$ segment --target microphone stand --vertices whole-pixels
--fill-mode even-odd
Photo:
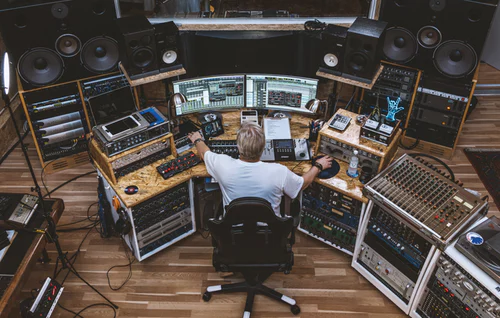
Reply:
[[[77,272],[72,263],[68,260],[67,253],[64,253],[61,248],[56,230],[56,226],[54,220],[51,215],[50,211],[47,211],[44,201],[42,193],[28,155],[23,139],[17,126],[11,106],[11,103],[9,98],[2,88],[2,98],[5,104],[5,106],[8,110],[17,135],[18,139],[32,178],[35,187],[30,190],[37,193],[38,199],[45,219],[48,225],[44,233],[49,243],[54,243],[58,254],[58,258],[56,264],[56,270],[60,260],[63,271],[66,269],[73,274],[98,294],[116,309],[120,308],[112,302],[87,281]]]

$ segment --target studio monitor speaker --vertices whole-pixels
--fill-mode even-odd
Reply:
[[[352,77],[357,80],[370,82],[380,66],[381,51],[383,46],[385,31],[387,26],[387,22],[373,20],[364,18],[357,18],[347,32],[347,42],[345,48],[343,67],[343,71],[344,77]]]
[[[154,25],[158,63],[160,72],[166,72],[182,68],[182,65],[180,48],[179,31],[174,22],[170,21],[165,23],[156,24]]]
[[[118,45],[116,39],[116,29],[114,21],[116,17],[116,12],[113,0],[64,0],[40,3],[36,2],[26,5],[0,11],[0,29],[7,49],[16,65],[24,89],[28,90],[37,87],[66,82],[116,70],[119,59]]]
[[[133,79],[154,75],[159,72],[155,34],[155,30],[152,25],[146,17],[142,16],[133,16],[117,19],[117,24],[121,34],[120,38],[121,60],[130,78]]]
[[[485,41],[499,0],[484,0],[480,1],[460,0],[433,0],[425,1],[403,0],[382,0],[380,20],[387,21],[389,25],[384,44],[384,59],[400,64],[404,64],[424,70],[425,74],[433,77],[437,76],[447,79],[470,81],[478,65]]]
[[[321,42],[322,44],[321,49],[322,53],[320,70],[335,75],[341,75],[344,63],[344,54],[347,36],[347,32],[348,28],[331,24],[329,24],[321,33]]]

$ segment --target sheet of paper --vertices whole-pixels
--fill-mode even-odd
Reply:
[[[266,140],[285,139],[291,139],[290,123],[288,118],[264,118],[264,131]]]

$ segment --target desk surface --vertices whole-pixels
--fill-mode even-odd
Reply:
[[[22,287],[29,276],[28,273],[38,260],[38,258],[46,243],[44,235],[40,234],[36,234],[30,246],[19,265],[11,282],[0,301],[0,317],[10,317],[17,316],[13,310],[18,310],[18,301],[13,301],[15,297],[19,295]],[[64,202],[60,199],[48,199],[44,202],[52,209],[51,213],[56,225],[64,209]],[[38,228],[45,228],[47,224],[45,220],[36,225],[31,225],[31,220],[29,226],[34,226]],[[7,254],[2,261],[8,261],[7,257],[11,250],[10,248]],[[22,233],[20,232],[12,244],[14,244]],[[41,209],[37,209],[37,213],[39,213]],[[32,219],[37,217],[35,214]]]
[[[173,156],[168,158],[154,163],[152,165],[144,167],[119,179],[118,183],[114,184],[105,176],[109,184],[111,184],[125,206],[130,208],[131,207],[195,177],[210,177],[203,162],[194,167],[172,177],[166,180],[163,179],[156,170],[157,166],[166,161],[173,159]],[[330,187],[361,201],[366,202],[366,198],[362,197],[362,184],[356,179],[354,180],[346,175],[346,164],[341,163],[341,170],[337,176],[328,180],[324,180],[316,179],[316,182]],[[221,140],[236,140],[237,131],[240,127],[240,111],[222,112],[225,133],[213,139]],[[309,134],[308,124],[312,119],[305,116],[297,114],[293,114],[291,121],[291,128],[292,138],[308,138]],[[308,171],[311,166],[309,162],[304,162],[295,161],[291,162],[279,162],[298,174],[302,174]],[[129,185],[136,185],[139,189],[138,193],[133,195],[126,195],[123,190]],[[194,114],[191,119],[197,121]]]

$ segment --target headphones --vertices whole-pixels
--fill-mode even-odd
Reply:
[[[131,230],[131,223],[129,219],[128,215],[126,211],[123,207],[121,207],[117,209],[118,219],[115,224],[115,230],[118,234],[123,235],[127,235]]]

